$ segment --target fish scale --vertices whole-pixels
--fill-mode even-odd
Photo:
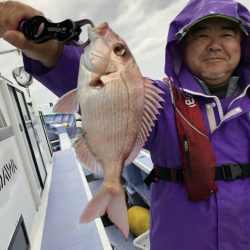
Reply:
[[[129,115],[123,112],[129,112],[127,108],[125,108],[128,102],[128,97],[127,88],[124,83],[120,84],[107,83],[106,87],[99,91],[99,94],[95,96],[95,99],[90,97],[85,99],[82,103],[80,102],[83,107],[88,107],[84,113],[85,126],[84,127],[87,134],[87,138],[91,138],[89,145],[94,153],[100,156],[100,158],[105,157],[106,154],[113,157],[120,154],[124,150],[122,147],[127,134],[128,120]],[[103,151],[103,146],[100,144],[104,144],[108,141],[109,148],[105,148]],[[104,137],[101,140],[100,136]],[[83,88],[82,91],[86,91]]]

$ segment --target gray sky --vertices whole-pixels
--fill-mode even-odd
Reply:
[[[143,75],[147,76],[153,79],[162,79],[164,75],[164,59],[165,43],[169,24],[172,20],[189,0],[104,0],[41,0],[20,0],[19,2],[28,4],[35,8],[40,10],[50,19],[56,23],[63,20],[69,18],[75,21],[86,18],[90,19],[97,25],[106,20],[112,29],[122,37],[126,41],[136,60]],[[0,55],[0,73],[11,80],[13,79],[11,73],[13,68],[22,66],[22,57],[16,53],[9,53],[11,54]],[[56,98],[53,94],[48,92],[40,83],[34,81],[30,88],[31,92],[36,104],[43,104],[51,102],[55,102]],[[0,51],[14,48],[0,38]],[[250,8],[250,4],[249,0],[240,0],[246,7]]]

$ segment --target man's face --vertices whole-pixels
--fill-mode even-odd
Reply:
[[[220,18],[212,18],[196,24],[188,33],[184,41],[184,60],[186,65],[194,75],[205,82],[209,86],[222,86],[227,84],[233,72],[239,63],[241,54],[241,48],[240,44],[241,40],[241,32],[238,27],[237,24],[232,21]]]

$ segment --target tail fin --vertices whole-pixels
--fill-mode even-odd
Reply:
[[[97,193],[87,205],[82,214],[80,219],[80,223],[87,223],[94,219],[103,215],[107,212],[109,218],[122,232],[126,239],[128,238],[129,230],[128,217],[127,208],[125,200],[125,195],[122,186],[119,189],[115,194],[110,192],[108,188],[103,185]]]

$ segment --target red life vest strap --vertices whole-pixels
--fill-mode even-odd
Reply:
[[[183,167],[184,181],[189,200],[194,201],[204,200],[209,198],[211,194],[217,191],[217,187],[215,181],[215,175],[216,159],[210,142],[201,110],[198,104],[192,96],[184,94],[177,90],[175,86],[171,84],[174,102],[177,129],[183,161]]]

